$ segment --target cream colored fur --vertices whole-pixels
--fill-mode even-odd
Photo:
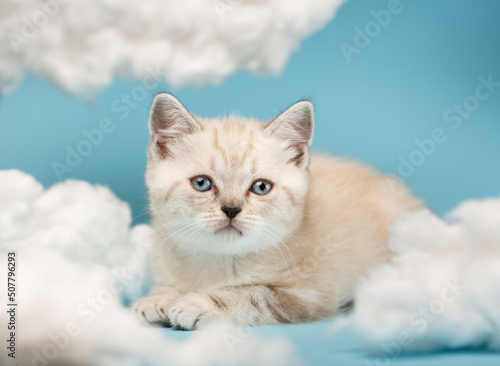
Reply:
[[[421,204],[401,184],[390,182],[387,177],[363,165],[324,155],[308,155],[314,123],[313,106],[308,100],[299,102],[271,121],[266,123],[253,119],[234,117],[219,119],[205,119],[193,116],[170,94],[160,93],[154,99],[150,120],[151,139],[146,177],[156,241],[153,267],[156,286],[151,294],[138,300],[133,306],[136,314],[151,323],[160,323],[185,329],[193,329],[220,318],[234,320],[243,325],[252,325],[312,321],[333,317],[341,306],[351,301],[357,281],[372,265],[388,260],[391,254],[387,246],[390,225],[401,212],[418,209]],[[193,189],[190,179],[199,175],[209,176],[215,187],[205,193]],[[264,179],[273,183],[270,193],[260,196],[248,190],[256,179]],[[232,221],[220,208],[227,205],[242,208]],[[239,230],[216,231],[230,222]]]

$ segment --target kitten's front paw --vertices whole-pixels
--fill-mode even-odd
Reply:
[[[163,293],[158,294],[151,294],[147,296],[140,298],[133,303],[131,308],[134,312],[142,321],[146,321],[149,323],[163,324],[162,325],[170,326],[169,317],[168,319],[167,313],[168,309],[174,301],[176,297],[169,294]]]
[[[209,295],[192,293],[184,296],[178,299],[169,309],[167,313],[167,316],[172,326],[173,327],[186,330],[191,330],[199,328],[215,319],[221,318],[223,315],[222,311],[214,305],[214,301]]]

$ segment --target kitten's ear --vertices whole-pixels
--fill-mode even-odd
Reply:
[[[308,149],[312,142],[313,131],[314,127],[314,110],[313,105],[309,100],[304,100],[296,103],[290,107],[270,122],[265,131],[288,144],[287,148],[293,150],[295,154],[290,160],[298,166],[308,161],[307,155]]]
[[[151,137],[151,153],[161,158],[166,158],[171,152],[171,147],[180,143],[185,136],[200,130],[201,128],[192,115],[187,110],[173,95],[166,93],[160,93],[155,96],[153,101],[150,113],[149,126]]]

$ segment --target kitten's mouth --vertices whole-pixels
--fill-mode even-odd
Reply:
[[[242,236],[243,235],[242,232],[231,223],[230,223],[215,231],[216,235],[217,234],[233,236],[234,235]]]

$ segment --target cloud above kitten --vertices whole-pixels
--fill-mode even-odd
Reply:
[[[166,81],[173,86],[200,86],[218,84],[230,75],[240,71],[248,71],[256,75],[277,74],[283,70],[292,52],[298,49],[300,41],[324,27],[344,0],[324,0],[311,2],[306,0],[254,0],[170,1],[148,0],[143,1],[61,0],[50,0],[42,3],[35,0],[5,1],[0,3],[0,92],[4,93],[14,89],[29,74],[38,74],[71,94],[88,96],[103,88],[119,76],[144,80],[152,77],[157,81]]]

